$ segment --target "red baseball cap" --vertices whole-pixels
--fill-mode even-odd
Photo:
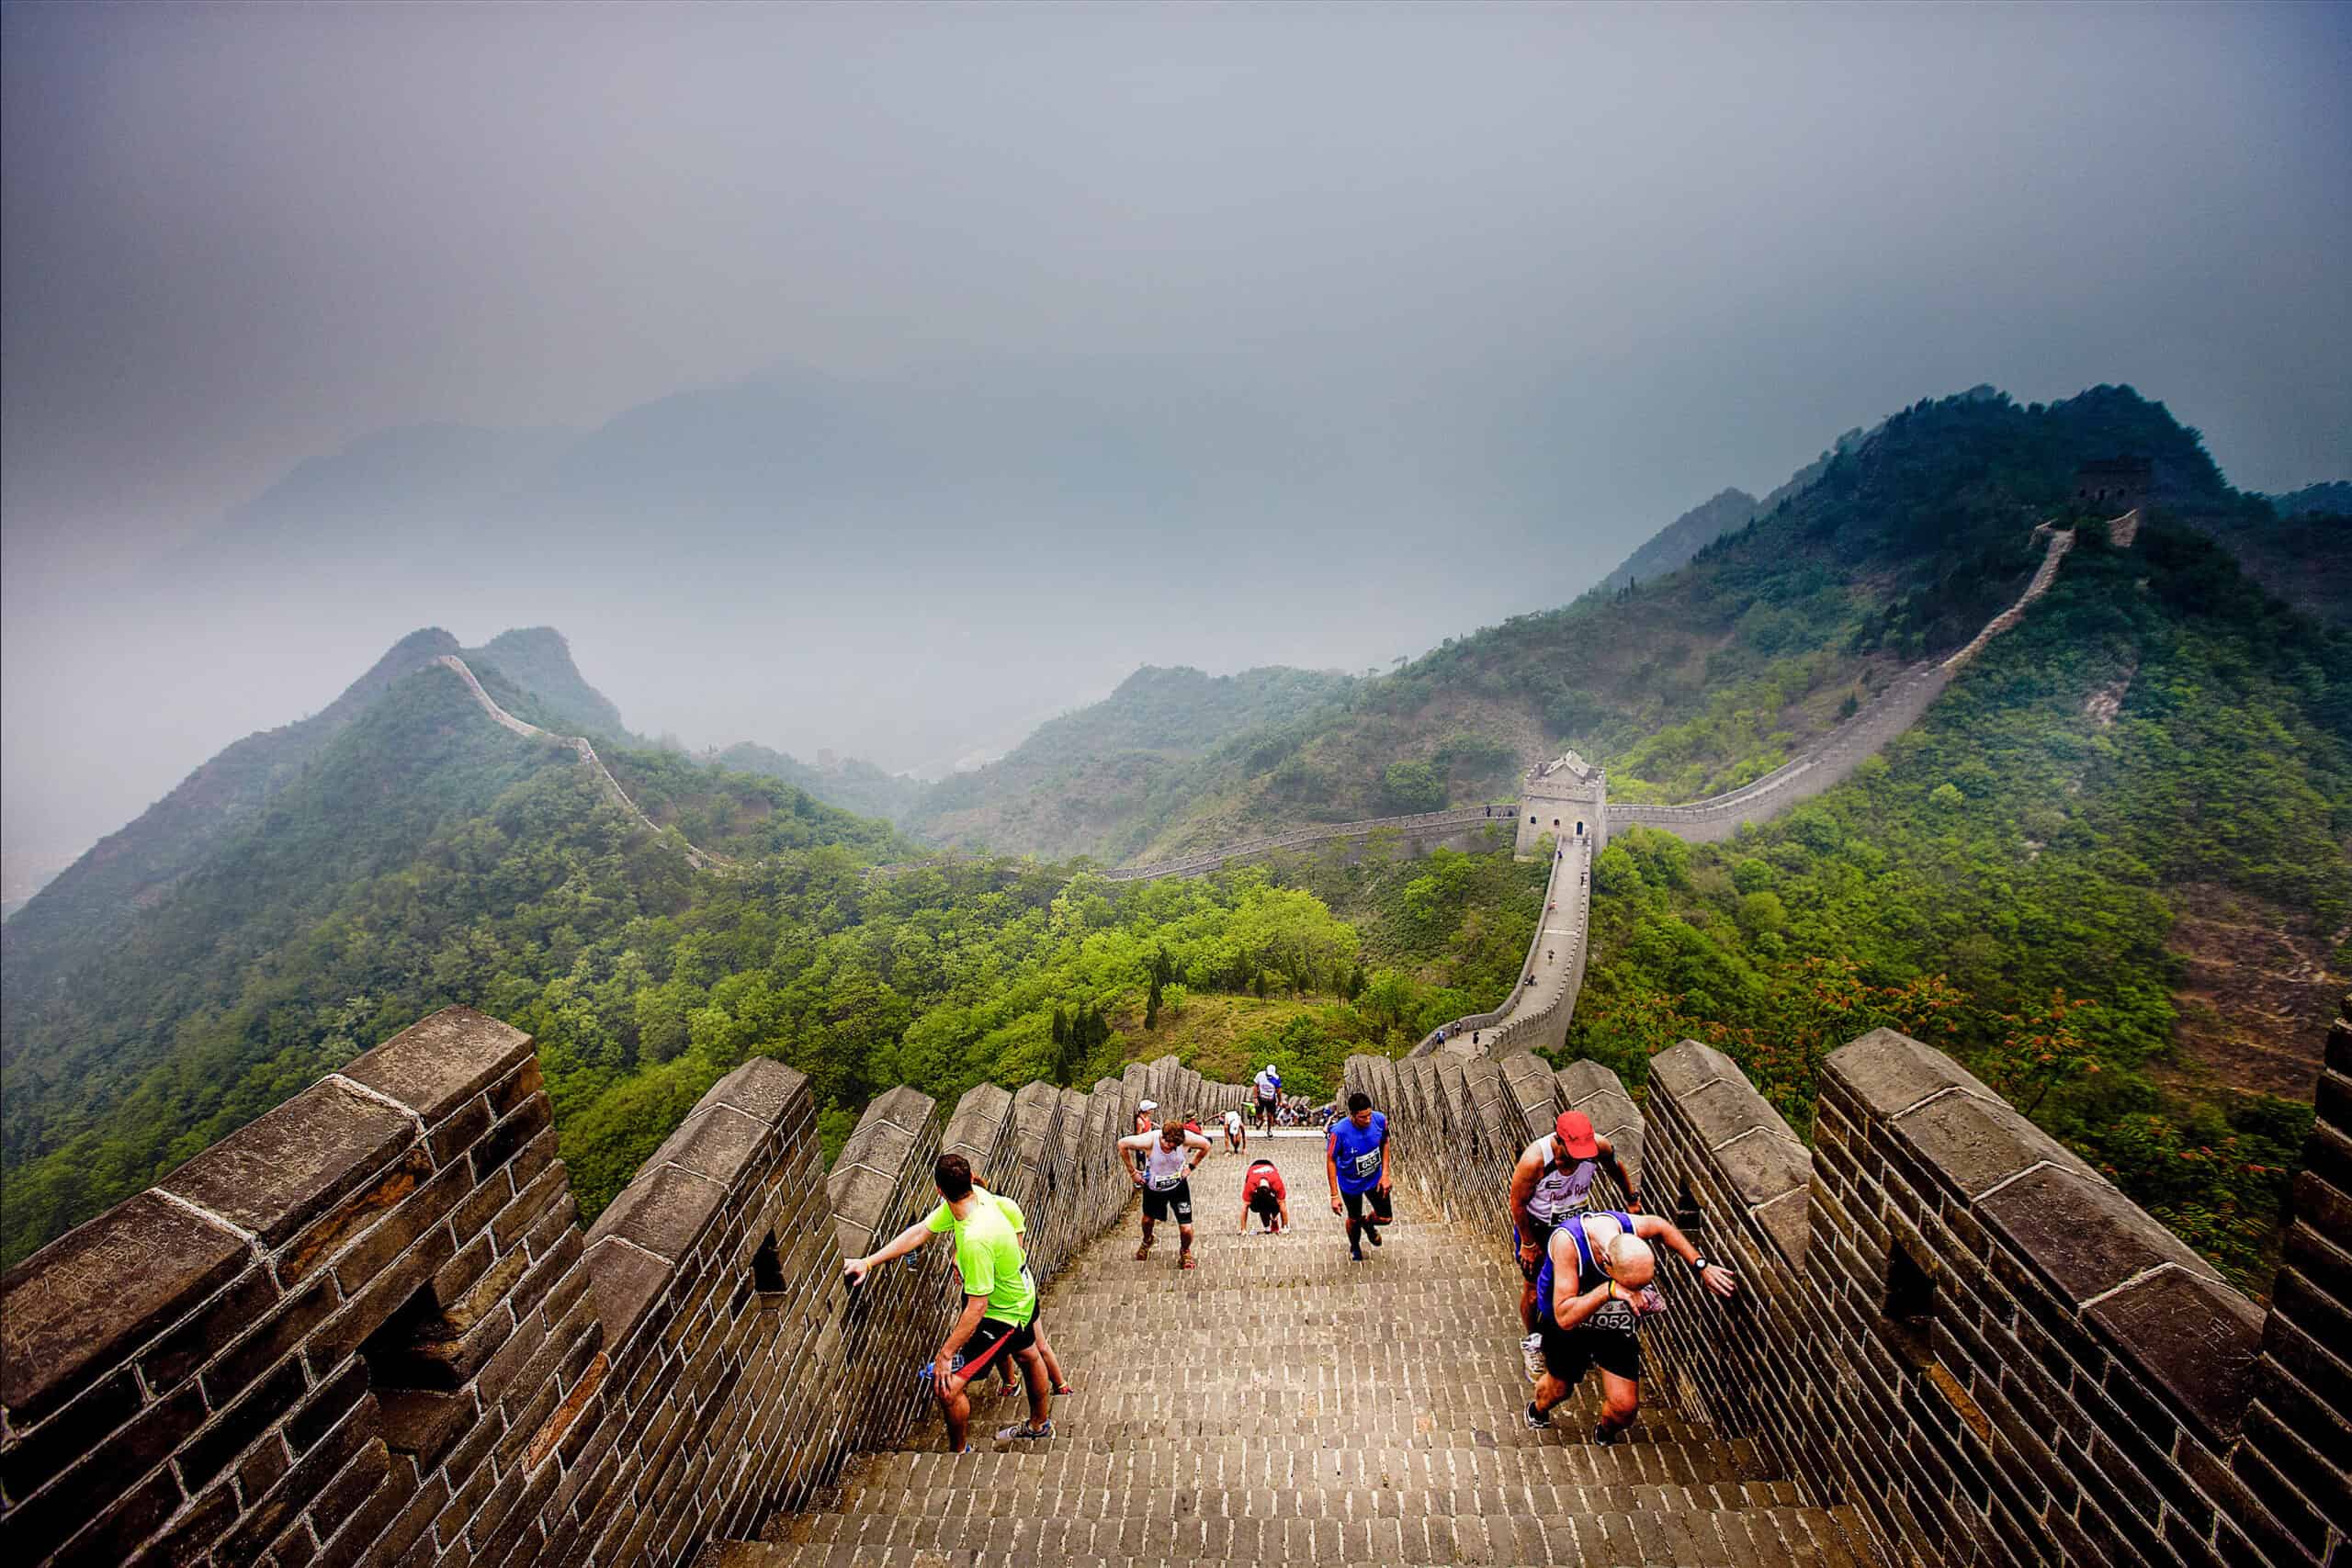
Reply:
[[[1566,1152],[1574,1158],[1584,1159],[1595,1157],[1598,1152],[1598,1145],[1589,1117],[1580,1111],[1566,1111],[1557,1117],[1555,1128],[1555,1135]]]

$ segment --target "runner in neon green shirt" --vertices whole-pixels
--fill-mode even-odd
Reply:
[[[954,1233],[956,1225],[951,1206],[942,1201],[924,1220],[916,1222],[878,1251],[845,1264],[854,1280],[862,1280],[866,1269],[916,1251],[927,1242]],[[1057,1397],[1070,1395],[1076,1392],[1068,1380],[1040,1318],[1033,1314],[1029,1325],[1046,1371],[1051,1391]],[[994,1203],[1002,1212],[1016,1238],[1025,1238],[1025,1214],[1011,1197],[991,1191],[975,1181],[975,1190]],[[1018,1387],[1013,1359],[999,1357],[1003,1388],[1009,1392]],[[1033,1291],[1037,1288],[1034,1272],[1026,1276]]]
[[[967,1160],[959,1155],[942,1155],[934,1166],[934,1179],[945,1214],[945,1229],[935,1229],[938,1211],[876,1254],[843,1264],[851,1283],[860,1282],[873,1264],[914,1249],[934,1234],[953,1234],[965,1305],[936,1356],[933,1388],[942,1405],[951,1452],[966,1452],[970,1406],[966,1388],[1001,1354],[1019,1361],[1026,1380],[1031,1414],[1027,1425],[1008,1427],[997,1435],[1006,1440],[1051,1437],[1050,1391],[1034,1325],[1037,1294],[1003,1200],[975,1188]]]

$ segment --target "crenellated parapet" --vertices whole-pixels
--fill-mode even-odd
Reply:
[[[2253,1563],[2310,1568],[2342,1561],[2352,1515],[2352,999],[2331,1035],[2285,1258],[2266,1311],[2107,1180],[1947,1055],[1890,1030],[1862,1035],[1828,1057],[1809,1145],[1720,1050],[1689,1040],[1655,1056],[1640,1110],[1608,1069],[1584,1060],[1553,1074],[1524,1055],[1349,1058],[1347,1087],[1370,1093],[1396,1132],[1394,1179],[1453,1220],[1504,1226],[1508,1162],[1498,1176],[1492,1151],[1507,1139],[1537,1137],[1558,1109],[1582,1109],[1637,1175],[1647,1208],[1674,1219],[1703,1254],[1735,1271],[1742,1288],[1728,1300],[1701,1290],[1677,1259],[1660,1258],[1669,1307],[1647,1330],[1650,1381],[1724,1436],[1753,1443],[1826,1505],[1855,1505],[1887,1562]]]
[[[590,1228],[582,1231],[530,1037],[466,1008],[426,1018],[8,1271],[0,1293],[0,1546],[21,1563],[632,1564],[686,1562],[711,1538],[748,1537],[769,1511],[798,1506],[858,1450],[894,1443],[926,1412],[915,1370],[928,1360],[957,1300],[943,1248],[927,1248],[848,1289],[841,1266],[931,1212],[934,1155],[954,1146],[1029,1213],[1032,1265],[1045,1277],[1124,1212],[1130,1191],[1112,1144],[1132,1123],[1129,1082],[1152,1098],[1237,1102],[1242,1087],[1207,1083],[1168,1059],[1085,1093],[1042,1085],[971,1089],[943,1125],[930,1098],[902,1087],[876,1099],[827,1173],[803,1075],[767,1058],[746,1063],[715,1085]]]

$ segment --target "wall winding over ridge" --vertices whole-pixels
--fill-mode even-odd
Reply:
[[[604,764],[586,738],[557,736],[510,714],[491,697],[469,666],[456,655],[438,655],[432,662],[450,669],[459,676],[477,703],[494,722],[514,733],[528,738],[553,739],[572,750],[590,769],[608,796],[649,831],[659,834],[662,830],[635,803]],[[689,863],[697,871],[729,866],[734,863],[688,843],[684,844]]]
[[[468,1009],[426,1018],[10,1270],[0,1287],[0,1544],[17,1562],[682,1564],[713,1536],[749,1536],[769,1510],[797,1506],[857,1449],[893,1441],[923,1412],[914,1370],[928,1359],[955,1298],[940,1258],[916,1255],[848,1291],[839,1266],[931,1208],[930,1158],[950,1145],[1033,1215],[1029,1257],[1042,1277],[1122,1212],[1130,1192],[1110,1146],[1145,1095],[1201,1111],[1241,1100],[1242,1086],[1208,1084],[1167,1058],[1082,1093],[1045,1085],[971,1089],[942,1128],[929,1098],[902,1087],[871,1104],[830,1175],[823,1170],[806,1079],[774,1060],[750,1061],[714,1087],[590,1229],[581,1231],[530,1038]]]

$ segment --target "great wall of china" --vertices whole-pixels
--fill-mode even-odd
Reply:
[[[947,1111],[909,1086],[874,1099],[828,1171],[802,1075],[760,1057],[716,1084],[592,1225],[581,1226],[531,1038],[465,1008],[429,1016],[11,1269],[0,1286],[0,1544],[24,1563],[707,1564],[707,1568],[1045,1568],[1098,1562],[2240,1564],[2334,1568],[2352,1528],[2352,998],[2328,1037],[2290,1228],[2267,1306],[2256,1306],[2089,1167],[1939,1051],[1881,1029],[1830,1055],[1811,1128],[1792,1128],[1720,1052],[1689,1040],[1657,1056],[1641,1106],[1597,1063],[1539,1060],[1574,1004],[1590,866],[1613,817],[1600,772],[1577,763],[1532,774],[1517,828],[1555,852],[1537,984],[1445,1048],[1348,1059],[1344,1077],[1391,1115],[1399,1224],[1364,1264],[1351,1264],[1323,1206],[1320,1143],[1276,1138],[1296,1227],[1279,1238],[1236,1233],[1240,1162],[1220,1155],[1200,1176],[1200,1269],[1128,1257],[1129,1188],[1111,1148],[1144,1098],[1208,1115],[1247,1096],[1163,1056],[1091,1088],[976,1086]],[[1516,1275],[1500,1238],[1510,1162],[1571,1107],[1612,1138],[1645,1195],[1744,1284],[1722,1301],[1665,1264],[1669,1309],[1646,1333],[1644,1415],[1624,1442],[1592,1441],[1589,1396],[1546,1431],[1521,1425]],[[1052,1337],[1080,1392],[1057,1405],[1057,1437],[949,1457],[918,1379],[959,1299],[934,1248],[847,1288],[841,1267],[931,1207],[930,1162],[946,1148],[1023,1206]],[[2046,587],[2064,546],[2054,538],[2026,600]]]

